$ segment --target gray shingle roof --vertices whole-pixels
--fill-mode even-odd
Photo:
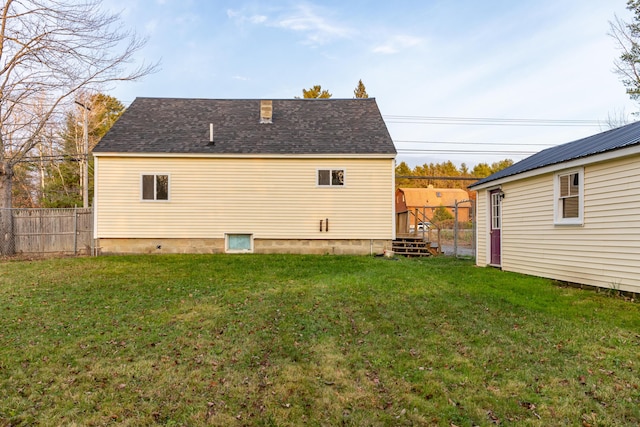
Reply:
[[[396,150],[374,98],[364,99],[299,99],[273,100],[273,119],[271,124],[260,124],[260,100],[236,100],[136,98],[120,118],[94,149],[95,153],[113,152],[124,153],[192,153],[215,154],[374,154],[396,155]],[[209,144],[210,123],[213,124],[214,145]]]
[[[636,122],[571,142],[543,150],[511,166],[480,180],[469,186],[471,188],[493,181],[548,166],[620,149],[631,146],[640,144],[640,122]]]

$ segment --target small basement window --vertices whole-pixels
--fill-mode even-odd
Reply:
[[[169,175],[165,174],[142,174],[141,184],[142,200],[159,201],[165,201],[169,200]]]
[[[319,169],[317,172],[317,186],[344,186],[345,180],[345,169]]]
[[[225,251],[228,253],[253,253],[253,234],[225,234]]]

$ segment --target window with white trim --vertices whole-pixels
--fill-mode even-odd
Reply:
[[[165,201],[169,200],[169,175],[165,174],[143,174],[141,180],[141,184],[142,200],[149,201]]]
[[[583,169],[575,169],[577,170],[565,171],[556,174],[554,178],[555,180],[554,188],[555,198],[555,224],[568,224],[581,225],[583,222],[583,186],[584,176]]]
[[[317,169],[317,186],[344,186],[345,180],[345,169]]]
[[[502,192],[491,192],[491,230],[497,230],[501,229],[501,204]]]

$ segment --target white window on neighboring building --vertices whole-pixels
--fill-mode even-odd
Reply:
[[[317,186],[345,186],[345,169],[317,169]]]
[[[143,174],[141,180],[141,186],[142,200],[149,201],[169,201],[169,174]]]
[[[554,178],[555,180],[554,187],[555,209],[555,223],[561,225],[583,225],[583,208],[584,202],[583,198],[584,180],[584,174],[583,169],[575,169],[577,170],[564,171],[556,174]]]

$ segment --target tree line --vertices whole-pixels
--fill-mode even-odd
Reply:
[[[441,163],[426,163],[422,165],[417,165],[412,168],[405,162],[401,162],[397,165],[395,170],[396,176],[396,187],[411,187],[415,188],[426,187],[430,185],[436,188],[459,188],[467,190],[466,187],[478,179],[486,177],[507,167],[511,166],[514,162],[510,159],[504,159],[491,164],[483,163],[476,164],[473,168],[469,168],[466,163],[462,163],[459,168],[451,161],[445,161]],[[423,180],[418,177],[425,177]]]

